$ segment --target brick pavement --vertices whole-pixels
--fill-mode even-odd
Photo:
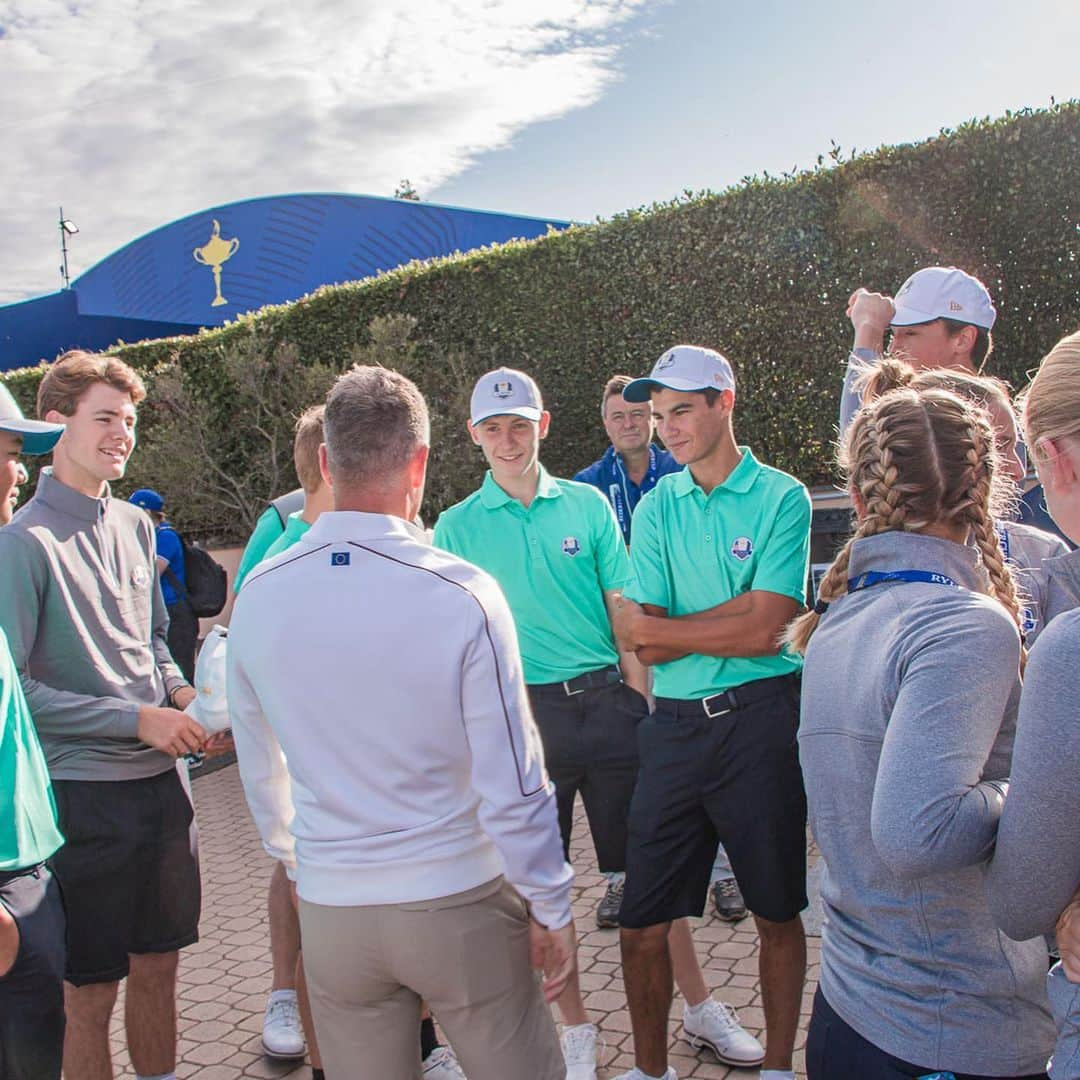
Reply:
[[[183,952],[180,970],[178,1079],[237,1080],[244,1078],[307,1080],[311,1070],[269,1060],[260,1051],[260,1037],[264,1006],[271,973],[265,910],[266,888],[272,864],[262,849],[247,810],[235,765],[196,778],[194,789],[199,826],[203,884],[201,942]],[[630,1026],[622,987],[617,930],[594,930],[593,911],[603,892],[583,818],[579,817],[572,855],[578,871],[574,904],[580,936],[581,981],[588,1007],[606,1042],[598,1078],[607,1080],[633,1065]],[[697,924],[694,935],[708,985],[737,1010],[744,1026],[761,1037],[763,1016],[757,978],[757,938],[750,918],[734,926],[708,916]],[[718,1064],[706,1050],[699,1056],[679,1037],[682,1002],[677,996],[673,1009],[671,1062],[681,1080],[713,1080],[757,1077],[757,1070],[734,1070]],[[112,1032],[117,1076],[134,1078],[124,1046],[122,995],[113,1019]],[[803,1005],[801,1047],[818,968],[819,938],[809,938],[810,972]]]

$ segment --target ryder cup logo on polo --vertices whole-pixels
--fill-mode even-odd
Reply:
[[[752,539],[742,536],[735,539],[732,544],[730,550],[731,555],[740,561],[744,561],[751,557],[753,553],[753,544]]]
[[[133,570],[131,576],[131,581],[135,588],[139,589],[143,589],[147,588],[150,582],[150,573],[148,567],[141,565],[137,565]]]
[[[493,394],[496,398],[503,399],[510,397],[513,391],[512,382],[508,380],[496,382],[493,387]]]
[[[581,549],[581,545],[576,537],[571,536],[566,538],[562,541],[561,548],[562,552],[566,555],[572,557],[579,553]]]
[[[332,552],[330,563],[332,567],[350,566],[350,552],[337,552]]]

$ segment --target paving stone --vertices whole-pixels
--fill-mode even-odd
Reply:
[[[204,896],[200,941],[182,954],[179,987],[180,1058],[176,1072],[179,1080],[308,1080],[311,1071],[303,1063],[273,1061],[260,1053],[263,1013],[272,973],[266,917],[266,893],[273,864],[262,849],[247,810],[235,765],[197,778],[194,789],[199,827]],[[595,907],[604,894],[605,880],[597,873],[586,821],[579,809],[570,853],[578,869],[574,905],[579,928],[581,979],[586,1008],[600,1027],[603,1041],[598,1080],[610,1080],[633,1065],[631,1027],[622,982],[618,932],[595,929]],[[758,940],[751,918],[732,925],[709,915],[693,922],[695,942],[707,984],[720,999],[735,1007],[746,1028],[759,1036],[764,1021],[757,978]],[[681,1080],[750,1080],[757,1072],[721,1066],[706,1049],[697,1054],[681,1036],[682,999],[677,993],[671,1012],[671,1058]],[[809,980],[803,999],[796,1068],[802,1078],[806,1024],[820,963],[820,940],[808,939]],[[123,986],[109,1031],[117,1078],[133,1080],[123,1029]]]

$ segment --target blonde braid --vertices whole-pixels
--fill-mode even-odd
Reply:
[[[892,487],[896,472],[887,449],[882,447],[881,431],[872,415],[868,414],[857,418],[853,424],[847,446],[841,450],[841,457],[857,460],[874,455],[865,468],[871,474],[859,488],[868,510],[854,533],[837,555],[819,584],[816,607],[791,620],[782,636],[782,642],[799,654],[803,654],[828,605],[847,593],[851,549],[856,540],[893,528],[888,522],[898,513]]]
[[[992,594],[1004,606],[1023,634],[1023,617],[1019,595],[1012,569],[1004,555],[995,521],[994,506],[994,494],[995,454],[992,435],[979,414],[972,413],[969,423],[971,446],[968,452],[968,470],[965,479],[967,488],[964,499],[956,507],[954,519],[968,523],[990,580]]]

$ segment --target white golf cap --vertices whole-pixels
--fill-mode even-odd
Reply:
[[[6,386],[0,383],[0,430],[22,436],[22,452],[31,455],[45,454],[52,451],[64,431],[64,425],[26,419],[17,403]]]
[[[972,325],[989,331],[993,327],[997,314],[990,295],[984,284],[973,276],[956,267],[929,267],[918,271],[906,280],[894,298],[895,312],[891,325],[902,326],[922,324],[941,318],[945,318]]]
[[[478,380],[473,390],[470,403],[470,419],[473,426],[492,416],[505,415],[519,416],[534,421],[539,421],[543,412],[543,403],[539,388],[530,376],[518,370],[503,367],[487,373]]]
[[[690,345],[677,345],[663,353],[654,365],[650,376],[634,380],[623,391],[624,399],[631,402],[649,401],[652,390],[659,387],[685,392],[709,389],[735,391],[735,379],[729,362],[718,352],[703,347]]]
[[[228,729],[231,725],[227,696],[226,674],[228,629],[216,624],[207,635],[199,652],[195,667],[193,684],[196,694],[184,711],[211,734]]]

